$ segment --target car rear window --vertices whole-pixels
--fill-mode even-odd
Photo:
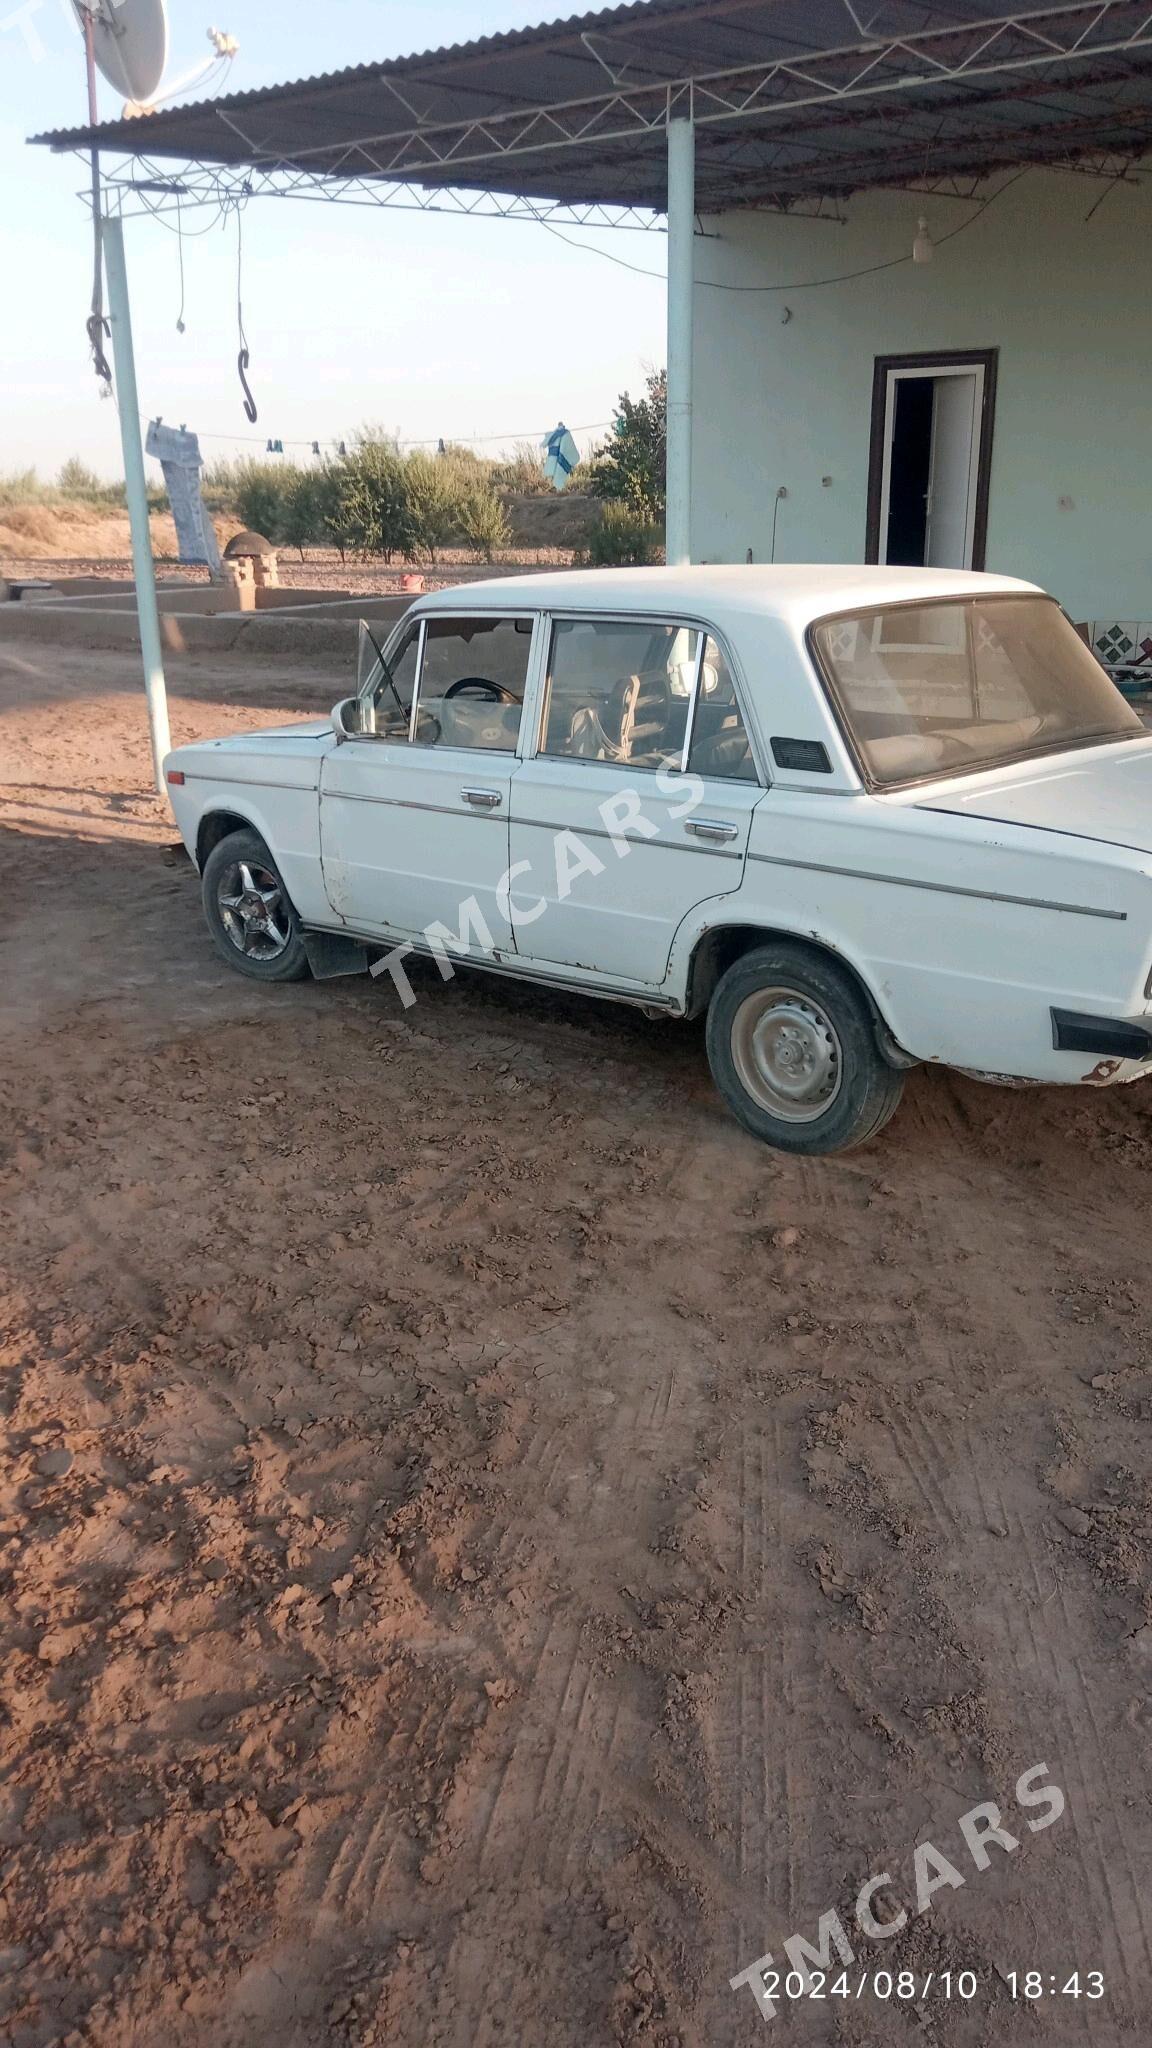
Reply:
[[[869,781],[882,786],[959,773],[1074,745],[1144,735],[1144,726],[1053,600],[1038,595],[945,600],[864,611],[819,622],[811,631],[811,644]]]

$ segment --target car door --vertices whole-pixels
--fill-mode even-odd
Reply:
[[[534,617],[477,610],[471,613],[431,612],[413,621],[372,669],[359,698],[361,733],[330,751],[323,764],[320,804],[323,874],[329,901],[340,918],[356,930],[421,935],[433,927],[461,936],[464,950],[514,950],[503,880],[508,862],[509,793],[530,666]]]
[[[665,979],[672,940],[683,918],[700,902],[740,887],[752,812],[763,793],[729,662],[716,637],[697,624],[663,618],[554,617],[547,623],[548,643],[536,740],[512,783],[510,899],[518,953],[544,963],[575,966],[617,981],[657,986]]]

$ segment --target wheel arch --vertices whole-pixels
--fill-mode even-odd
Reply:
[[[731,921],[708,927],[695,939],[688,962],[684,1014],[691,1018],[703,1014],[723,973],[745,954],[763,945],[781,941],[803,949],[815,957],[831,960],[850,976],[871,1011],[881,1052],[891,1067],[908,1068],[920,1062],[903,1050],[892,1031],[877,996],[854,960],[821,936],[764,923]]]
[[[198,823],[195,854],[197,868],[202,875],[206,860],[217,844],[237,830],[251,830],[266,838],[263,830],[251,817],[231,809],[214,807],[204,813]]]

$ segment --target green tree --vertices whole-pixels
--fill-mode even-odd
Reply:
[[[655,520],[662,518],[665,498],[667,385],[666,370],[651,372],[646,380],[646,395],[634,400],[625,392],[619,399],[611,437],[595,451],[590,465],[589,488],[599,498],[625,504],[644,519]]]
[[[507,512],[498,493],[487,484],[479,484],[463,498],[459,511],[459,529],[465,542],[480,558],[491,563],[497,550],[510,545],[512,534]]]
[[[390,563],[396,554],[409,555],[415,542],[406,464],[389,443],[365,440],[340,463],[334,506],[327,515],[327,522],[342,548],[364,556],[377,556]]]
[[[236,516],[244,528],[256,532],[276,545],[283,539],[289,466],[247,459],[236,463],[233,486],[233,502]]]
[[[472,486],[471,479],[465,480],[458,464],[448,456],[433,456],[417,450],[412,452],[404,465],[412,543],[415,548],[425,550],[431,562],[436,562],[438,549],[452,541],[461,531],[464,500]]]
[[[331,544],[334,539],[344,559],[344,546],[340,541],[337,529],[339,517],[339,502],[343,484],[344,468],[342,460],[329,459],[322,462],[311,474],[314,521],[313,542],[318,545]]]
[[[284,475],[278,539],[298,549],[303,562],[305,545],[315,545],[326,537],[325,522],[331,503],[331,493],[326,468],[319,466],[315,468],[293,465]]]

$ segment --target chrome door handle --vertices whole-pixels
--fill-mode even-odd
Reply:
[[[715,842],[729,841],[737,837],[739,828],[733,822],[711,819],[693,819],[686,821],[685,830],[699,837]]]
[[[464,802],[478,809],[493,810],[499,807],[502,801],[501,793],[496,790],[481,788],[463,788],[460,793]]]

